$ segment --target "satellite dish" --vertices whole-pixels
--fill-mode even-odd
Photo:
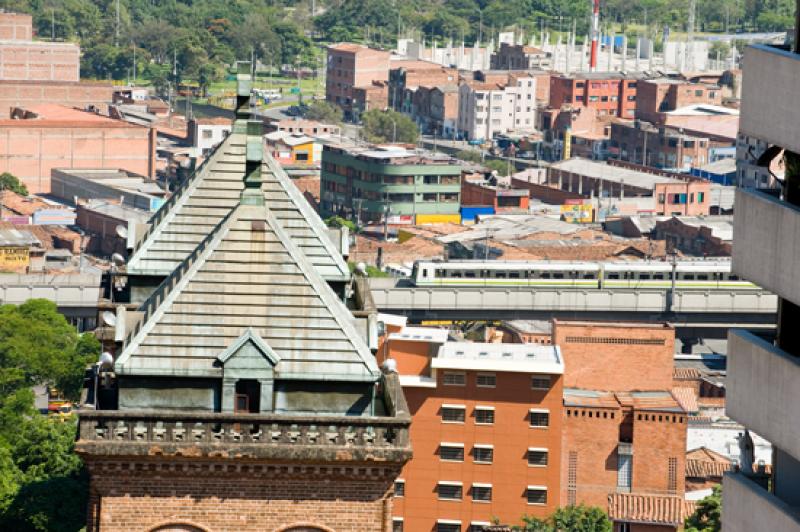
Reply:
[[[106,351],[101,354],[98,361],[98,365],[101,369],[105,368],[109,368],[113,367],[114,361],[113,355]]]
[[[118,253],[114,253],[111,258],[113,262],[116,266],[123,266],[126,262],[124,257],[120,254]]]
[[[115,229],[116,233],[120,238],[127,239],[128,235],[128,228],[122,225],[117,225]]]
[[[366,264],[363,262],[359,262],[356,266],[356,270],[359,274],[366,275]]]
[[[104,311],[101,316],[104,323],[108,326],[114,327],[116,324],[116,316],[113,312],[109,311]]]

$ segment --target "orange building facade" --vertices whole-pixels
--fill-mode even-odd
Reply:
[[[560,505],[560,482],[562,423],[562,379],[563,365],[558,347],[518,344],[448,342],[446,330],[387,325],[387,332],[378,357],[395,361],[412,418],[411,439],[415,455],[402,471],[395,487],[394,530],[447,532],[478,530],[498,519],[504,523],[521,524],[522,515],[546,517]]]

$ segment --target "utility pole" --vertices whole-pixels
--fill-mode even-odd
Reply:
[[[133,48],[133,86],[135,86],[136,82],[137,72],[136,51],[136,46],[135,42],[132,42]]]
[[[116,0],[115,4],[116,10],[115,37],[115,46],[119,45],[118,44],[119,35],[120,17],[120,0]]]
[[[55,20],[54,12],[54,8],[51,8],[51,40],[55,41],[55,25],[54,18]]]
[[[691,72],[694,68],[694,49],[693,45],[694,39],[695,22],[696,0],[690,0],[688,19],[687,38],[687,59],[686,66],[687,70]]]
[[[593,9],[592,13],[591,36],[590,63],[590,70],[594,72],[597,68],[598,42],[599,34],[599,8],[600,0],[592,0]]]

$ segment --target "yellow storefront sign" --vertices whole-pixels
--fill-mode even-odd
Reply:
[[[0,270],[10,271],[11,270],[15,271],[26,268],[30,263],[29,249],[20,247],[0,247]]]
[[[563,220],[570,223],[591,223],[593,220],[593,206],[584,204],[566,204],[560,206],[560,213]]]
[[[450,223],[460,224],[461,219],[460,214],[416,214],[416,224],[419,225],[427,224]]]

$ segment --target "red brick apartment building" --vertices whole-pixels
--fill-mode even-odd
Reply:
[[[623,118],[634,118],[637,102],[637,86],[641,80],[637,77],[627,77],[617,73],[605,73],[600,72],[569,75],[555,75],[550,78],[550,89],[549,108],[559,109],[564,105],[593,107],[598,110],[598,116],[615,116]]]
[[[687,414],[672,393],[673,375],[674,329],[670,326],[641,323],[564,322],[553,320],[553,344],[560,346],[565,365],[564,384],[564,435],[562,455],[561,504],[588,504],[606,508],[618,532],[641,532],[672,531],[681,528],[684,519],[693,509],[692,503],[684,503]]]
[[[371,86],[373,81],[380,81],[387,82],[389,74],[390,53],[386,51],[373,49],[362,45],[350,43],[341,43],[329,47],[326,72],[326,100],[339,105],[343,108],[346,118],[351,118],[353,110],[353,88],[358,87],[364,87]]]
[[[461,205],[466,206],[492,206],[496,213],[527,213],[529,208],[529,193],[527,189],[515,188],[493,184],[484,180],[479,181],[462,178],[461,187]]]
[[[635,114],[636,118],[658,124],[664,121],[664,113],[683,107],[696,104],[722,105],[722,89],[719,85],[706,83],[698,83],[677,79],[661,78],[650,80],[641,80],[637,87],[637,102]]]
[[[520,524],[522,515],[548,516],[560,505],[559,481],[561,457],[562,419],[561,405],[563,364],[557,347],[541,345],[449,342],[446,331],[419,327],[405,327],[401,324],[387,324],[387,334],[379,351],[379,358],[392,358],[395,362],[413,421],[410,434],[415,456],[404,468],[395,486],[394,513],[394,531],[454,532],[481,530],[496,518],[505,523]]]
[[[55,168],[120,168],[149,177],[155,177],[154,164],[155,160],[156,134],[154,129],[135,125],[96,114],[58,105],[44,104],[23,109],[19,108],[14,109],[10,118],[0,119],[0,172],[9,172],[17,176],[27,187],[30,193],[49,193],[51,170]]]

